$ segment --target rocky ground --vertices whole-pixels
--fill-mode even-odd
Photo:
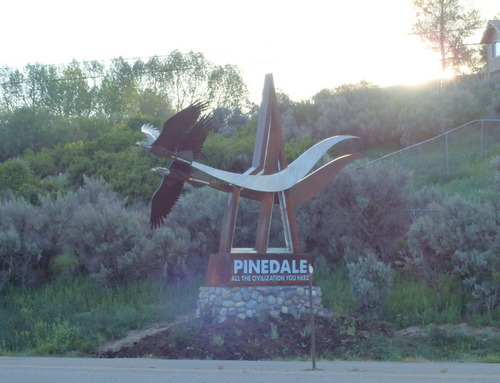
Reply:
[[[209,323],[193,319],[180,322],[171,326],[158,327],[147,332],[133,334],[124,341],[103,346],[99,356],[112,358],[125,357],[146,357],[178,359],[258,360],[284,358],[309,358],[311,354],[311,321],[308,315],[298,318],[288,315],[242,320],[233,318],[219,324]],[[345,317],[328,318],[316,317],[314,321],[316,355],[330,358],[343,357],[359,348],[367,339],[379,336],[389,337],[393,335],[389,326],[364,320]]]

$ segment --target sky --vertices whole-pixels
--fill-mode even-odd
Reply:
[[[101,0],[5,0],[0,6],[0,67],[22,68],[28,64],[67,64],[72,61],[106,61],[119,57],[130,59],[166,56],[173,50],[201,52],[212,63],[221,65],[230,64],[238,66],[249,89],[251,100],[260,103],[265,74],[273,73],[275,87],[297,101],[312,97],[322,89],[366,81],[381,86],[420,83],[441,77],[439,56],[410,32],[416,15],[411,0],[368,0],[346,1],[320,0],[254,0],[250,1],[230,0],[143,0],[130,2]],[[500,12],[500,7],[496,0],[464,0],[461,2],[480,10],[483,18],[491,19]],[[478,43],[484,31],[480,29],[475,38]]]

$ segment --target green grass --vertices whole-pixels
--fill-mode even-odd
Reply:
[[[348,314],[356,309],[358,302],[351,289],[349,279],[347,267],[343,265],[333,272],[322,268],[316,268],[315,273],[315,283],[321,287],[322,295],[322,305],[337,314]]]
[[[471,336],[461,332],[450,332],[434,327],[425,333],[408,338],[376,336],[370,337],[356,344],[351,348],[340,353],[328,352],[321,356],[327,359],[360,360],[395,361],[434,361],[500,363],[500,336],[482,337]]]
[[[498,144],[498,135],[484,138],[489,141],[483,151],[480,150],[480,132],[476,130],[469,130],[465,129],[450,134],[448,145],[448,162],[446,155],[446,149],[444,136],[386,158],[375,163],[376,166],[402,166],[413,171],[413,185],[417,191],[423,187],[434,185],[443,193],[449,194],[454,193],[472,198],[483,197],[490,197],[494,187],[495,172],[490,165],[491,158],[500,155],[500,144]]]
[[[48,283],[35,290],[28,290],[10,287],[0,292],[0,354],[17,354],[21,353],[41,355],[64,354],[70,352],[88,353],[94,350],[105,341],[123,336],[130,330],[141,328],[154,322],[163,322],[171,320],[177,315],[194,310],[199,287],[202,283],[201,277],[189,282],[166,287],[159,282],[146,282],[109,289],[96,286],[90,278],[82,278],[70,283]]]
[[[454,278],[446,276],[441,277],[438,281],[438,286],[436,290],[428,286],[423,281],[418,281],[411,277],[405,274],[398,274],[395,279],[389,296],[382,306],[382,318],[389,322],[394,324],[397,328],[403,328],[408,326],[449,323],[458,323],[463,319],[463,315],[467,298],[460,290],[459,281]]]
[[[500,145],[496,145],[488,150],[481,154],[474,153],[465,161],[457,167],[457,171],[451,176],[436,183],[443,192],[449,194],[456,193],[468,197],[490,197],[494,189],[495,177],[495,173],[490,164],[491,159],[496,156],[500,156]]]

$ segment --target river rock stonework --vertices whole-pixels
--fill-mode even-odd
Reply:
[[[237,317],[241,319],[251,318],[269,314],[273,316],[284,314],[298,315],[304,313],[310,313],[310,307],[309,286],[265,286],[243,287],[219,287],[210,286],[206,287],[200,287],[199,296],[197,304],[197,317],[207,316],[211,317],[218,323],[224,322],[228,317]],[[316,315],[323,316],[327,316],[328,314],[322,305],[321,300],[322,295],[320,286],[312,286],[313,311]]]

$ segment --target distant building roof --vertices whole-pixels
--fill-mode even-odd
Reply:
[[[495,34],[496,33],[500,33],[500,20],[490,20],[484,33],[480,43],[483,44],[489,44],[494,42],[493,38]]]

